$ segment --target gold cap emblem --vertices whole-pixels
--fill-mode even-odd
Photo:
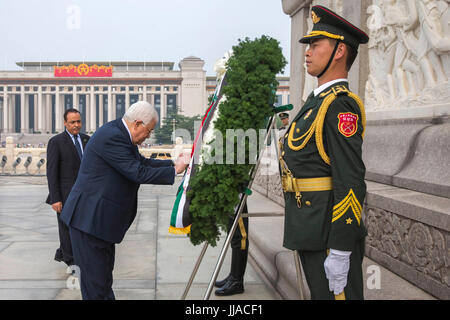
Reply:
[[[318,23],[321,19],[322,18],[318,17],[314,11],[311,12],[311,17],[314,24]]]

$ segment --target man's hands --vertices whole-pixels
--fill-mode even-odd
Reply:
[[[329,290],[334,292],[335,296],[343,292],[345,287],[347,284],[347,278],[350,266],[350,257],[351,251],[342,251],[331,249],[330,248],[330,252],[324,263],[324,267],[326,275],[326,277],[329,281]]]
[[[184,172],[184,171],[189,164],[190,162],[190,155],[187,153],[180,153],[178,157],[174,163],[174,166],[177,174]]]
[[[55,203],[54,203],[51,205],[53,210],[54,210],[58,213],[61,213],[62,209],[63,205],[62,207],[62,202],[57,202]]]

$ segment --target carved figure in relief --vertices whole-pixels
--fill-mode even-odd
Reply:
[[[426,84],[429,88],[435,86],[437,82],[443,82],[447,79],[445,75],[441,61],[437,53],[448,53],[450,50],[450,38],[442,33],[441,14],[438,9],[436,1],[426,0],[416,0],[417,2],[418,13],[420,24],[418,42],[417,48],[419,49],[419,54],[418,59],[423,70],[426,81]]]
[[[407,106],[440,101],[447,101],[445,92],[447,92],[450,78],[450,19],[449,0],[373,0],[372,5],[368,7],[367,12],[368,16],[367,25],[370,31],[369,54],[369,74],[366,86],[366,105],[368,109],[382,108],[391,105],[399,105],[399,100],[408,101]]]
[[[375,4],[368,7],[367,12],[369,16],[367,23],[370,33],[370,37],[368,45],[369,53],[369,75],[366,87],[366,104],[372,106],[385,105],[393,95],[394,89],[394,84],[391,75],[394,53],[394,46],[395,34],[392,27],[388,27],[384,25],[384,21],[382,9],[379,5]]]

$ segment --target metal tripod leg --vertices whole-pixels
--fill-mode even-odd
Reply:
[[[216,280],[222,266],[228,247],[235,232],[241,213],[243,209],[243,205],[246,201],[247,195],[245,194],[240,204],[239,209],[236,215],[233,223],[231,228],[228,233],[226,240],[223,246],[220,254],[215,268],[207,289],[207,290],[203,299],[205,300],[209,300],[212,291]]]
[[[242,198],[232,226],[228,234],[224,245],[222,249],[217,263],[211,279],[204,297],[204,300],[208,300],[210,296],[215,282],[225,257],[228,247],[235,232],[237,227],[238,221],[241,216],[244,204],[247,198],[247,194],[244,194]],[[261,148],[257,161],[251,172],[248,188],[251,189],[252,184],[258,168],[259,167],[264,150],[265,149]],[[275,122],[275,114],[271,119],[264,141],[263,145],[264,147],[267,143],[271,128],[274,128]]]
[[[222,265],[229,245],[236,229],[239,219],[242,215],[243,205],[247,198],[247,194],[244,194],[242,198],[237,212],[235,215],[235,219],[230,230],[229,231],[224,245],[219,256],[219,258],[212,276],[206,292],[203,300],[208,300],[210,296],[215,282],[220,271]],[[203,248],[197,261],[188,283],[183,294],[181,298],[183,300],[185,299],[194,279],[200,265],[203,259],[205,253],[209,243],[206,242]],[[262,155],[265,150],[261,150],[256,164],[252,170],[251,174],[251,178],[248,187],[250,189],[252,184],[261,160]],[[268,127],[268,131],[265,137],[263,145],[266,145],[269,136],[270,130],[275,127],[275,116],[272,116],[270,124]]]
[[[188,293],[190,289],[197,272],[200,265],[202,261],[208,246],[208,242],[205,242],[205,243],[199,256],[193,270],[187,285],[183,294],[181,298],[181,300],[185,300]]]

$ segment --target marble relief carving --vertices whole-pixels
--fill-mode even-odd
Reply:
[[[380,251],[411,266],[420,272],[429,276],[450,287],[450,234],[442,230],[436,229],[416,221],[411,220],[378,208],[365,207],[365,223],[368,231],[368,235],[366,239],[366,245],[375,248]]]
[[[365,103],[367,110],[388,109],[401,105],[405,106],[426,105],[448,103],[450,87],[449,83],[450,71],[450,19],[449,0],[374,0],[367,10],[367,23],[370,39],[368,46],[369,50],[369,74],[366,89]]]

